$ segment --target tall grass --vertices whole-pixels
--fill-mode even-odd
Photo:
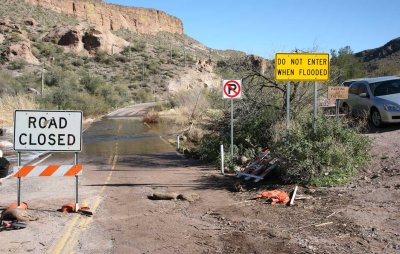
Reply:
[[[4,126],[8,126],[12,125],[14,111],[17,109],[34,109],[38,108],[38,104],[36,102],[31,96],[25,95],[15,95],[17,96],[9,95],[2,95],[0,98],[0,127]]]

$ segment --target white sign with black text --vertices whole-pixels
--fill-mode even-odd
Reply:
[[[14,150],[19,151],[63,151],[76,152],[81,151],[82,147],[82,111],[51,111],[29,110],[16,110],[14,116]]]

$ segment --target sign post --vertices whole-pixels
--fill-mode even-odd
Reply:
[[[42,151],[65,152],[75,152],[74,164],[78,167],[78,153],[82,148],[82,111],[52,111],[30,110],[16,110],[14,114],[14,150],[18,152],[18,169],[21,165],[21,151]],[[15,175],[18,177],[17,192],[17,202],[19,207],[21,199],[21,175],[26,175],[31,171],[34,176],[35,172],[31,166],[30,169],[23,173],[19,172]],[[78,207],[78,170],[75,175],[75,206],[76,212]],[[53,173],[56,169],[50,165],[51,170],[46,171],[45,176],[50,175],[50,171]]]
[[[339,100],[341,100],[348,99],[349,87],[337,86],[329,86],[328,89],[328,100],[335,100],[335,109],[336,119],[340,118],[339,117]]]
[[[318,85],[317,81],[325,81],[329,80],[329,53],[277,53],[275,56],[275,81],[314,81],[314,113],[313,124],[314,132],[316,131],[315,126],[315,121],[317,117],[318,91],[317,92]],[[289,120],[290,114],[287,113],[287,127],[288,129],[290,118]],[[288,84],[287,93],[289,93],[290,88]],[[290,105],[287,105],[287,107],[290,111]],[[290,98],[289,101],[290,104]]]
[[[290,82],[287,82],[286,100],[286,130],[288,133],[290,122]]]
[[[223,80],[223,99],[230,99],[231,101],[231,161],[233,161],[233,157],[234,151],[233,146],[234,140],[234,136],[233,132],[234,128],[233,123],[233,100],[236,99],[241,99],[242,87],[242,80]]]

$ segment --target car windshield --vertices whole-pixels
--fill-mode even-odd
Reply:
[[[394,79],[396,80],[392,80],[376,83],[369,84],[372,92],[374,96],[381,96],[393,94],[400,93],[400,79]]]

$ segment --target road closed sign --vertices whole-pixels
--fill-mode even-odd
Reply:
[[[242,80],[223,80],[223,98],[226,99],[241,99],[242,87]]]
[[[280,81],[325,81],[329,80],[329,53],[277,53],[275,56],[275,80]]]
[[[19,151],[67,151],[76,152],[81,151],[82,145],[81,141],[82,131],[82,111],[48,111],[26,110],[16,110],[14,116],[14,150]]]

